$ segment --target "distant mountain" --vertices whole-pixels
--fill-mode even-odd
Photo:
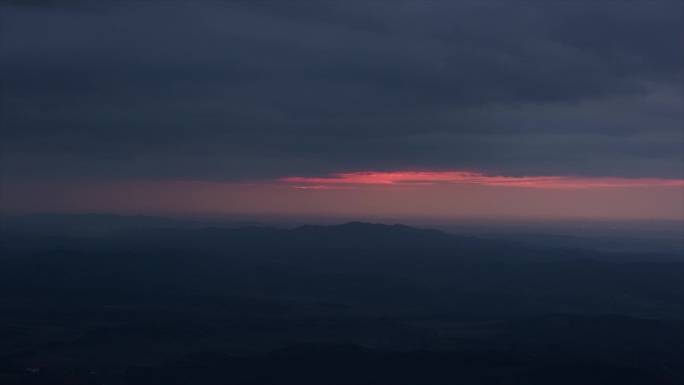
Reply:
[[[289,231],[284,230],[277,232],[264,223],[251,221],[209,221],[185,220],[142,215],[129,216],[109,214],[33,214],[17,216],[0,216],[0,247],[9,248],[19,245],[23,241],[32,250],[44,250],[57,247],[64,248],[80,247],[88,242],[82,238],[109,237],[116,233],[125,234],[117,239],[152,237],[157,242],[169,237],[171,244],[190,244],[204,240],[216,245],[228,242],[234,245],[239,238],[244,244],[268,234],[267,243],[287,246],[300,245],[312,247],[317,243],[328,249],[362,249],[396,247],[467,247],[492,247],[501,246],[510,247],[563,248],[639,254],[651,254],[654,259],[662,258],[657,254],[670,254],[678,257],[665,257],[664,260],[684,260],[684,243],[679,239],[668,239],[576,236],[534,233],[486,233],[474,235],[454,234],[432,229],[420,229],[398,224],[392,226],[359,222],[350,222],[345,224],[329,226],[305,225]],[[245,228],[261,229],[262,233],[253,230],[233,233],[222,230]],[[180,230],[196,230],[195,234]],[[63,238],[80,238],[71,241]],[[46,247],[39,246],[47,241]]]
[[[424,247],[450,247],[457,246],[482,247],[498,243],[485,241],[473,236],[459,236],[432,229],[421,229],[399,224],[392,225],[374,224],[359,222],[350,222],[345,224],[332,226],[318,226],[306,225],[295,229],[293,235],[303,240],[313,240],[328,247],[341,248],[365,248],[388,247],[396,248],[405,247],[419,248]]]
[[[566,247],[562,248],[504,239],[490,239],[452,234],[437,230],[415,228],[399,224],[391,225],[350,222],[342,225],[324,226],[307,225],[292,229],[281,229],[264,226],[257,226],[233,228],[229,223],[218,227],[203,227],[201,222],[180,222],[152,217],[127,217],[94,215],[92,221],[101,223],[100,227],[92,225],[93,233],[106,233],[98,236],[83,237],[31,234],[15,234],[3,230],[3,236],[0,245],[4,255],[21,255],[58,249],[107,252],[141,251],[145,252],[171,249],[225,255],[264,255],[308,258],[312,262],[331,259],[342,253],[346,260],[360,258],[364,253],[369,254],[371,260],[381,258],[389,252],[398,261],[404,253],[414,255],[423,251],[433,258],[437,257],[481,262],[504,261],[519,263],[563,261],[579,259],[588,259],[618,262],[649,261],[684,261],[684,255],[673,253],[612,253]],[[85,225],[90,217],[76,216],[75,223]],[[44,223],[59,223],[59,217],[49,217]],[[64,232],[76,232],[67,224]],[[358,252],[353,254],[346,253],[353,250]],[[173,223],[176,227],[165,227]]]
[[[251,228],[226,229],[222,228],[186,229],[147,229],[122,232],[103,239],[106,244],[105,250],[127,250],[150,251],[162,249],[171,249],[200,252],[218,255],[251,255],[255,258],[266,256],[300,262],[305,260],[312,263],[335,260],[355,261],[362,259],[367,262],[385,258],[391,255],[395,263],[405,256],[412,258],[421,253],[434,258],[469,260],[477,262],[506,261],[517,263],[558,261],[582,258],[612,258],[610,254],[587,251],[552,250],[544,247],[526,245],[519,242],[504,240],[488,240],[470,236],[461,236],[430,229],[419,229],[398,224],[390,225],[351,222],[346,224],[330,226],[317,226],[307,225],[293,229]]]
[[[391,225],[350,222],[342,225],[322,226],[307,225],[292,229],[279,229],[268,227],[250,227],[233,229],[212,227],[198,229],[160,228],[125,231],[108,237],[109,247],[143,250],[157,250],[161,245],[165,248],[200,251],[210,253],[222,253],[227,250],[236,253],[268,253],[306,256],[313,253],[320,257],[322,252],[330,256],[347,251],[372,252],[375,257],[382,256],[382,251],[391,251],[396,259],[396,253],[416,253],[422,250],[430,250],[426,254],[434,256],[441,253],[444,257],[453,258],[455,252],[461,260],[472,259],[477,261],[542,262],[571,260],[583,258],[588,259],[629,262],[634,261],[684,261],[684,255],[661,253],[613,253],[538,245],[512,240],[490,239],[452,234],[437,230],[416,228],[399,224]]]

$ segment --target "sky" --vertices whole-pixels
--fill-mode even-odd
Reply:
[[[684,219],[684,2],[678,1],[197,1],[0,1],[0,211],[4,213],[58,212],[279,214],[284,215],[394,216],[648,219]]]

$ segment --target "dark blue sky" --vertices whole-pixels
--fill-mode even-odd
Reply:
[[[321,176],[337,172],[420,170],[472,170],[497,175],[559,175],[684,178],[683,99],[684,3],[677,1],[538,2],[398,1],[236,1],[2,1],[0,7],[1,176],[8,183],[18,178],[201,180],[222,182],[302,176]]]

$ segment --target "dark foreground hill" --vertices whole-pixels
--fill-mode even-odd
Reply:
[[[126,379],[133,384],[311,384],[432,384],[526,384],[541,384],[585,385],[598,384],[655,385],[668,383],[646,370],[612,363],[579,355],[561,348],[553,348],[544,350],[516,351],[509,349],[467,350],[440,352],[419,351],[405,352],[384,352],[352,345],[298,345],[275,351],[263,356],[238,358],[214,353],[202,354],[150,368],[136,368],[127,374]],[[542,356],[544,360],[539,360],[535,355]]]
[[[533,246],[518,242],[487,240],[407,227],[351,223],[339,226],[306,226],[291,230],[264,228],[222,229],[147,229],[94,238],[37,237],[27,248],[15,239],[6,242],[0,270],[0,373],[3,383],[71,383],[75,384],[198,383],[462,383],[675,384],[684,380],[683,324],[684,316],[684,263],[675,262],[679,256],[615,253]]]

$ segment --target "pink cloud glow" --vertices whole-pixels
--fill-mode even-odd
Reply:
[[[450,171],[444,172],[428,172],[406,171],[404,172],[363,172],[332,174],[331,176],[318,178],[296,177],[280,178],[280,182],[296,184],[294,188],[324,189],[370,185],[391,186],[404,186],[450,184],[514,187],[529,188],[562,189],[609,188],[683,186],[684,180],[678,179],[643,178],[589,177],[565,176],[526,176],[522,177],[500,176],[494,176],[473,172]]]
[[[263,180],[250,183],[222,183],[199,181],[114,180],[98,181],[79,181],[19,178],[9,181],[4,178],[0,212],[13,213],[65,212],[70,213],[107,212],[126,214],[214,214],[218,213],[311,216],[326,216],[346,218],[409,218],[414,217],[437,218],[552,218],[655,219],[684,220],[683,180],[561,177],[503,177],[464,172],[410,172],[398,173],[355,173],[335,175],[323,178],[286,178],[276,183]]]

